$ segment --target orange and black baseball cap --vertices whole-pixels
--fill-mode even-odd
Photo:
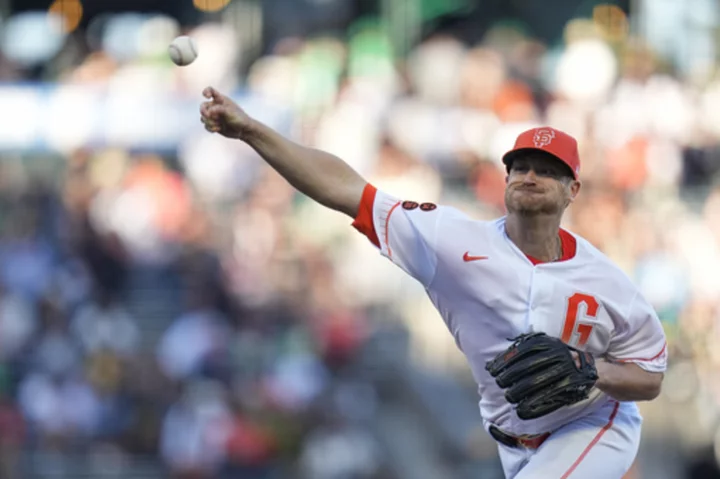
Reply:
[[[572,172],[574,179],[578,179],[580,168],[580,164],[578,148],[576,139],[566,133],[551,127],[538,127],[523,132],[517,137],[514,147],[503,156],[502,161],[509,168],[519,153],[529,150],[539,150],[550,154],[568,166]]]

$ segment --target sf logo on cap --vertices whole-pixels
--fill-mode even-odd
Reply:
[[[540,148],[544,146],[549,145],[555,136],[555,131],[551,129],[541,128],[536,131],[533,140],[536,147]]]

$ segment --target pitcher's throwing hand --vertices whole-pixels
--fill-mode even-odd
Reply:
[[[201,120],[207,130],[213,133],[219,133],[224,136],[230,138],[243,139],[250,128],[252,120],[237,104],[228,97],[220,93],[212,87],[208,87],[203,90],[203,96],[209,100],[202,103],[200,108]]]

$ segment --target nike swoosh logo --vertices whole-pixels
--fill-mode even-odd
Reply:
[[[469,255],[469,252],[465,252],[463,256],[463,261],[468,262],[482,260],[488,259],[488,257],[486,256],[473,256]]]

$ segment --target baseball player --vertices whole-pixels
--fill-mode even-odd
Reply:
[[[665,335],[655,312],[624,273],[587,241],[560,227],[563,212],[580,192],[578,143],[569,135],[553,128],[535,128],[519,135],[514,148],[502,158],[507,170],[505,199],[507,215],[493,221],[475,221],[454,208],[400,198],[374,188],[338,157],[294,143],[252,118],[227,97],[208,87],[203,93],[208,100],[201,105],[201,119],[208,131],[244,141],[298,190],[326,206],[354,218],[353,226],[368,238],[382,254],[422,284],[469,363],[481,397],[479,405],[484,426],[498,444],[499,455],[507,479],[549,478],[620,479],[630,469],[638,450],[642,419],[634,402],[653,399],[659,394],[667,360]]]

